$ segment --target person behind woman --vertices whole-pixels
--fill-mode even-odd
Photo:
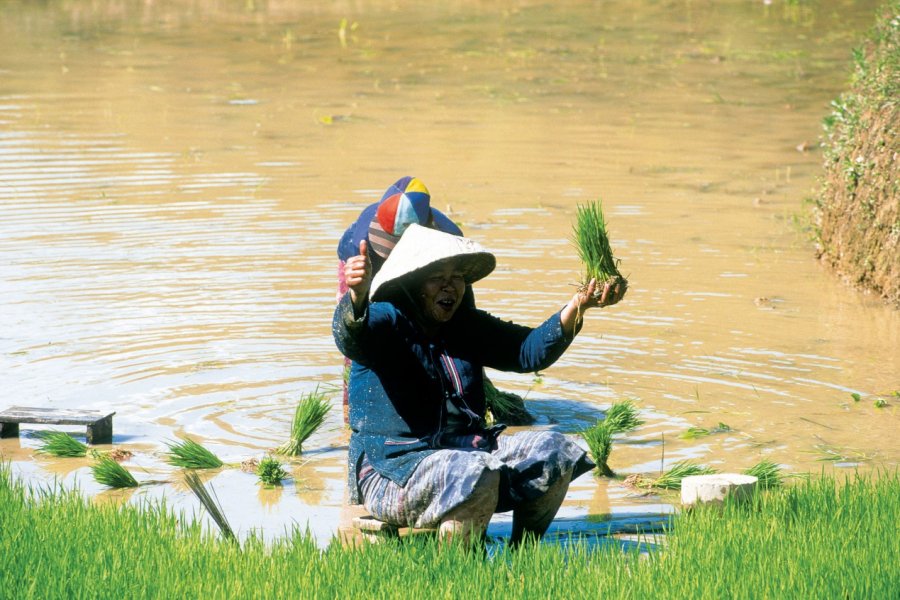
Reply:
[[[549,367],[564,353],[580,328],[585,310],[617,303],[625,293],[624,287],[605,287],[598,298],[594,298],[595,281],[535,329],[506,322],[463,302],[465,287],[490,274],[496,263],[494,256],[472,240],[411,224],[374,279],[365,241],[360,241],[359,254],[346,260],[345,277],[349,290],[341,299],[334,313],[333,332],[339,350],[353,361],[349,387],[349,417],[352,430],[348,461],[350,503],[362,503],[375,518],[398,526],[439,527],[442,536],[459,534],[466,538],[483,533],[493,512],[513,511],[513,547],[527,537],[543,535],[560,507],[571,480],[590,470],[594,465],[577,444],[559,432],[535,431],[499,436],[502,427],[486,428],[483,367],[529,373]]]

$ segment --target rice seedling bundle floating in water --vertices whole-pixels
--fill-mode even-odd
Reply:
[[[720,421],[717,426],[713,428],[691,427],[684,433],[679,436],[683,439],[694,439],[719,433],[723,433],[732,431],[731,427]]]
[[[94,477],[97,482],[113,488],[129,488],[138,487],[138,483],[128,470],[111,458],[102,454],[98,459],[98,462],[91,466]]]
[[[622,433],[632,431],[644,424],[643,420],[639,418],[637,406],[630,400],[626,400],[612,404],[606,414],[604,422],[608,424],[612,432],[617,433]]]
[[[330,408],[330,404],[323,393],[316,388],[312,393],[302,396],[295,410],[289,440],[277,448],[275,452],[282,455],[295,456],[302,454],[302,445],[323,423]]]
[[[83,457],[87,455],[88,447],[65,432],[55,431],[49,431],[42,435],[43,442],[38,452],[59,457]]]
[[[688,461],[682,461],[673,465],[669,470],[665,472],[657,478],[644,483],[644,487],[651,487],[665,489],[681,489],[681,480],[688,476],[714,474],[716,470],[710,467],[695,464]]]
[[[262,483],[268,487],[273,487],[281,484],[282,479],[287,478],[287,473],[280,462],[275,458],[267,456],[260,461],[256,469],[256,473]]]
[[[601,420],[580,433],[587,444],[592,458],[596,464],[598,474],[608,477],[613,477],[615,474],[608,464],[608,459],[611,452],[613,431],[609,424],[606,420]]]
[[[620,262],[614,255],[611,247],[607,230],[607,225],[603,214],[601,200],[577,207],[575,224],[573,230],[573,240],[585,269],[584,279],[581,283],[583,289],[587,287],[591,279],[596,279],[597,285],[594,295],[599,298],[605,283],[618,281],[627,282],[621,274],[618,267]]]
[[[213,453],[198,443],[187,437],[183,442],[177,442],[168,444],[169,450],[167,454],[167,460],[172,465],[190,469],[208,469],[221,467],[224,463]]]

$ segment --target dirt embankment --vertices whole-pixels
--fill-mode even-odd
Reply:
[[[816,205],[816,228],[819,257],[850,284],[878,295],[895,307],[900,308],[900,175],[898,171],[900,112],[900,0],[892,0],[885,6],[877,25],[861,48],[854,50],[855,68],[850,90],[832,103],[833,111],[825,120],[826,138],[824,180]]]

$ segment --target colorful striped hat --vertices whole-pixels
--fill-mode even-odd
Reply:
[[[398,180],[384,193],[369,227],[369,246],[380,256],[385,258],[390,254],[400,237],[409,225],[414,224],[429,226],[432,219],[430,204],[430,195],[424,184],[418,178],[407,176]]]

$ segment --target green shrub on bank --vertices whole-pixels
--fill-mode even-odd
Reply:
[[[11,480],[8,467],[0,467],[0,590],[9,598],[339,598],[445,598],[477,596],[511,598],[583,597],[638,598],[889,598],[900,588],[900,536],[895,535],[900,512],[900,474],[882,474],[879,479],[858,476],[842,484],[827,476],[763,495],[744,506],[726,505],[723,511],[699,509],[675,519],[667,542],[643,557],[616,544],[600,544],[592,550],[581,544],[526,546],[515,552],[500,551],[493,558],[456,546],[440,548],[434,541],[418,540],[349,549],[334,543],[324,552],[298,530],[268,546],[252,535],[239,545],[224,540],[195,521],[178,517],[162,506],[95,505],[77,492],[56,490],[32,492]]]
[[[855,286],[873,291],[895,306],[900,307],[900,174],[900,152],[900,108],[897,100],[900,95],[900,0],[890,0],[885,7],[879,22],[862,47],[854,51],[855,67],[849,91],[832,103],[832,112],[824,121],[826,135],[823,185],[816,202],[816,232],[819,257]]]

